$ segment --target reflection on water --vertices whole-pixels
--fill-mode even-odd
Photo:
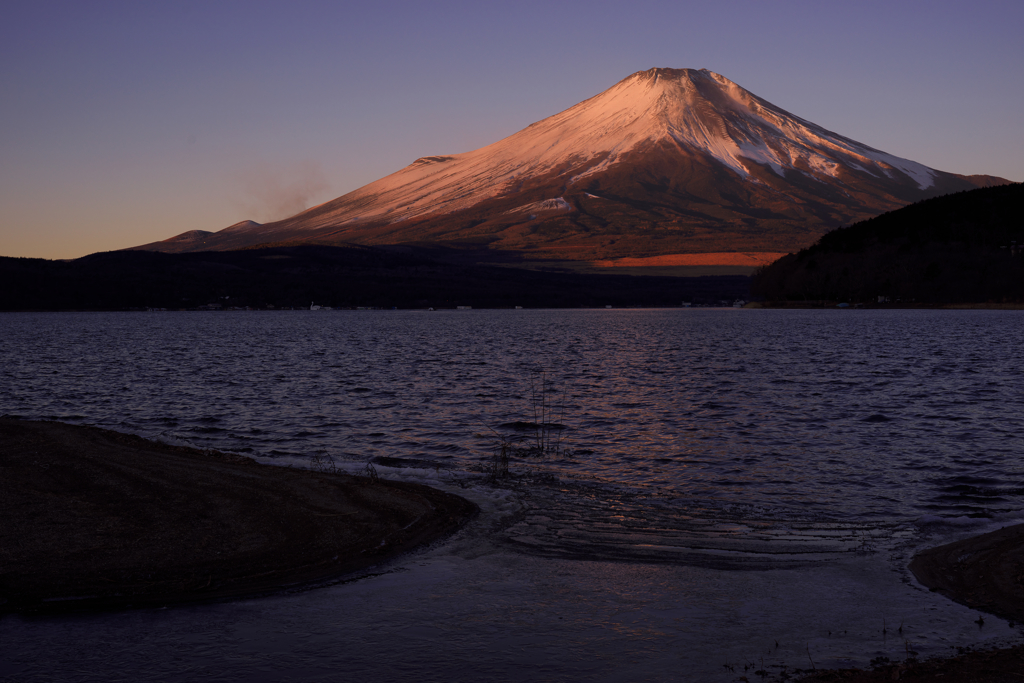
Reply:
[[[689,565],[727,570],[807,567],[834,561],[851,553],[874,553],[884,548],[891,553],[914,539],[913,524],[825,521],[741,505],[684,505],[680,501],[566,482],[550,483],[529,478],[510,487],[518,494],[521,506],[517,513],[503,518],[493,537],[518,551],[551,557]]]
[[[285,460],[319,451],[360,462],[376,456],[426,460],[462,469],[476,465],[488,453],[501,424],[531,418],[531,384],[543,370],[551,402],[564,403],[567,442],[579,455],[537,464],[560,475],[632,486],[669,498],[726,500],[859,519],[914,519],[924,515],[997,514],[1021,508],[1024,466],[1017,455],[1024,450],[1024,364],[1020,363],[1023,315],[1016,311],[853,311],[593,310],[583,311],[298,312],[118,314],[4,314],[0,412],[96,424],[150,436]]]
[[[1024,506],[1022,312],[863,311],[604,310],[593,311],[323,312],[108,314],[0,314],[0,413],[86,423],[172,441],[247,453],[267,462],[298,464],[323,451],[356,470],[373,457],[382,475],[445,487],[481,503],[482,517],[449,543],[404,559],[375,577],[294,595],[200,607],[45,620],[0,619],[0,639],[14,656],[0,663],[0,674],[22,679],[102,680],[130,670],[135,680],[413,678],[425,680],[503,680],[511,669],[529,670],[528,678],[622,680],[736,680],[745,665],[762,657],[772,666],[804,667],[807,647],[819,666],[902,658],[907,644],[881,635],[880,619],[905,620],[908,639],[924,655],[1012,636],[1005,623],[991,618],[980,631],[974,613],[917,587],[904,567],[914,548],[1019,520]],[[530,390],[543,370],[551,403],[564,404],[565,439],[575,455],[513,463],[517,480],[497,489],[483,483],[483,463],[506,423],[533,420]]]

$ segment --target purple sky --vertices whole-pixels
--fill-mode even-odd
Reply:
[[[957,174],[986,173],[1024,181],[1024,2],[692,2],[447,2],[415,3],[277,2],[29,2],[5,1],[0,35],[0,255],[66,258],[142,244],[193,229],[218,230],[243,219],[270,221],[351,191],[423,156],[463,152],[488,144],[602,91],[633,72],[653,67],[710,68],[789,112],[881,150]]]

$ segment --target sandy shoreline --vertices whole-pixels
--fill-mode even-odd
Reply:
[[[45,612],[154,606],[262,595],[301,585],[315,585],[364,570],[458,530],[478,510],[462,498],[423,486],[261,465],[242,456],[166,445],[97,428],[0,418],[0,575],[0,612]],[[1024,524],[919,552],[909,566],[922,584],[965,606],[1024,622]],[[954,658],[890,663],[872,670],[802,671],[805,681],[955,680],[972,681],[1016,680],[1024,669],[1023,645],[992,651],[961,650]]]
[[[908,566],[921,584],[963,605],[1015,622],[1024,622],[1024,523],[918,552]],[[1024,644],[1009,648],[977,651],[963,650],[954,657],[921,661],[895,662],[869,670],[834,670],[818,672],[800,679],[804,683],[831,681],[846,681],[850,683],[864,683],[893,680],[978,682],[1024,680]]]
[[[0,417],[0,589],[0,612],[66,611],[163,605],[265,594],[359,572],[454,532],[478,512],[475,505],[457,496],[419,485],[267,466],[241,456],[172,446],[97,428]]]
[[[1024,524],[1008,527],[992,532],[919,552],[908,566],[919,581],[928,588],[966,606],[996,615],[1011,621],[1024,622]]]

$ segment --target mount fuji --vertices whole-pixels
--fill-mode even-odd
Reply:
[[[465,250],[486,259],[588,261],[655,265],[763,262],[810,245],[825,232],[932,196],[1011,182],[991,176],[965,176],[941,171],[877,150],[797,117],[709,70],[656,68],[632,74],[604,92],[488,146],[466,153],[423,157],[395,173],[289,218],[264,225],[246,220],[218,232],[193,231],[134,249],[174,252],[236,249],[265,244],[433,245]]]

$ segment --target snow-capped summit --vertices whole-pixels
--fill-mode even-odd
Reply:
[[[247,229],[240,223],[205,239],[205,248],[229,248],[276,241],[354,242],[374,245],[415,242],[473,244],[549,258],[585,259],[726,251],[785,252],[805,246],[829,229],[934,195],[1006,181],[985,176],[967,177],[941,172],[863,145],[790,114],[710,70],[656,68],[632,74],[604,92],[488,146],[467,153],[422,157],[400,171],[288,219]]]

